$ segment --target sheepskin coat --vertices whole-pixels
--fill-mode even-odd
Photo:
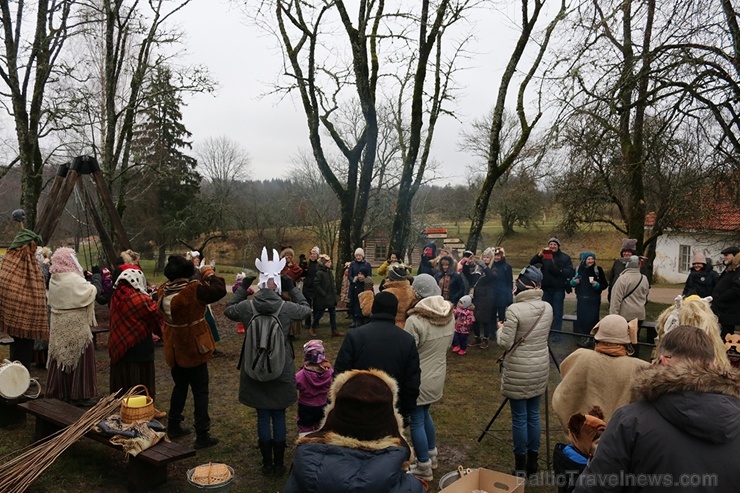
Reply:
[[[507,308],[505,322],[501,329],[496,332],[497,342],[505,351],[509,351],[515,342],[525,335],[543,313],[536,326],[521,344],[508,354],[503,365],[501,381],[501,392],[506,397],[519,400],[532,398],[543,394],[547,385],[549,370],[548,337],[553,318],[552,306],[542,300],[543,291],[539,289],[530,289],[517,294],[514,303]]]
[[[645,320],[645,305],[647,302],[650,289],[650,285],[647,277],[642,274],[638,268],[626,268],[616,280],[612,290],[609,313],[620,315],[629,321],[634,319]]]
[[[446,358],[454,333],[454,324],[453,305],[441,296],[432,296],[423,299],[410,311],[404,329],[414,337],[419,355],[421,374],[420,392],[417,401],[418,406],[434,403],[442,398],[446,374]]]
[[[567,424],[571,415],[577,413],[585,413],[594,406],[599,406],[604,412],[607,423],[618,408],[630,402],[631,390],[635,375],[639,370],[650,366],[648,362],[628,356],[611,356],[588,349],[581,348],[570,354],[560,365],[562,380],[553,393],[552,406],[564,430],[567,430]]]
[[[633,395],[634,403],[618,409],[608,424],[592,459],[582,475],[575,490],[579,493],[599,492],[707,491],[729,493],[737,491],[740,484],[740,470],[737,466],[737,458],[740,454],[740,373],[678,363],[670,366],[651,366],[641,371],[636,380]],[[701,479],[714,481],[703,488],[679,487],[675,482],[672,487],[638,486],[608,486],[589,480],[606,475],[619,478],[621,474],[671,476],[673,482],[688,474]]]
[[[387,280],[384,285],[383,291],[391,293],[398,299],[398,309],[395,321],[396,325],[400,328],[404,328],[408,311],[417,300],[417,296],[408,280],[396,281]]]

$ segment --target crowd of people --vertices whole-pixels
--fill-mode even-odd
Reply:
[[[368,485],[364,491],[423,491],[423,481],[431,481],[440,459],[433,410],[444,394],[448,353],[464,357],[471,348],[500,347],[500,390],[510,405],[515,475],[531,479],[540,469],[541,406],[550,375],[550,344],[561,340],[565,294],[575,291],[577,349],[560,364],[562,380],[553,393],[552,407],[569,439],[554,449],[556,474],[569,478],[559,491],[607,491],[588,483],[593,477],[621,473],[721,473],[719,491],[732,491],[724,482],[739,479],[727,461],[740,449],[740,378],[728,355],[724,337],[740,326],[740,249],[731,246],[722,250],[724,269],[717,274],[708,259],[696,253],[682,296],[659,317],[656,331],[646,339],[657,344],[650,363],[635,357],[650,287],[633,240],[624,240],[621,253],[609,272],[598,265],[595,252],[581,252],[576,267],[554,236],[516,277],[502,246],[485,248],[480,256],[466,250],[460,258],[432,243],[425,247],[416,275],[397,251],[377,269],[383,280],[375,288],[372,268],[361,247],[344,266],[344,288],[337,293],[332,259],[317,246],[297,259],[291,246],[263,253],[255,262],[257,276],[238,275],[224,313],[245,335],[240,361],[239,402],[255,410],[262,475],[285,476],[288,445],[287,410],[296,403],[299,435],[285,492],[320,491],[323,485]],[[95,356],[90,328],[96,325],[94,303],[107,303],[110,309],[110,391],[122,393],[141,384],[156,398],[154,355],[159,340],[174,383],[167,412],[156,410],[156,418],[166,418],[170,439],[190,434],[185,406],[189,391],[193,398],[194,448],[207,448],[220,443],[210,432],[208,363],[215,353],[219,334],[209,306],[226,296],[226,281],[196,252],[169,256],[164,272],[167,281],[155,289],[148,285],[135,251],[122,252],[113,272],[95,267],[86,273],[71,247],[37,254],[39,238],[22,227],[0,268],[0,326],[12,338],[11,357],[31,366],[38,341],[46,341],[46,395],[87,407],[98,397]],[[329,311],[330,336],[343,337],[334,365],[328,359],[318,332],[324,313]],[[351,330],[345,334],[337,329],[337,308],[346,301]],[[292,345],[304,329],[309,333],[301,355],[295,358]],[[602,292],[608,292],[609,315],[601,318]],[[701,450],[702,460],[689,460],[680,450]],[[8,310],[25,303],[30,308],[11,316]],[[29,313],[36,305],[43,306],[43,316]],[[662,445],[663,454],[650,454]]]

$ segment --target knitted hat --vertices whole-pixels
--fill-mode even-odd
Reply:
[[[692,255],[692,259],[691,263],[694,264],[702,264],[706,265],[707,263],[706,257],[703,252],[698,251],[694,251]]]
[[[294,251],[291,247],[287,247],[283,249],[282,249],[280,253],[280,258],[285,258],[283,257],[289,256],[294,257],[295,255]]]
[[[408,275],[408,267],[401,263],[397,263],[389,266],[388,271],[388,278],[392,281],[399,281],[406,280]]]
[[[611,314],[606,316],[598,322],[590,332],[594,337],[597,342],[604,342],[618,344],[633,344],[637,342],[636,333],[633,335],[627,320],[621,315]]]
[[[552,242],[553,242],[557,243],[558,247],[562,246],[560,240],[556,237],[552,236],[548,241],[548,244]]]
[[[354,256],[361,255],[364,259],[365,255],[363,248],[359,247],[355,249]]]
[[[22,209],[17,209],[12,212],[12,217],[13,221],[17,222],[22,223],[26,221],[26,214],[24,210]]]
[[[470,307],[473,301],[471,296],[467,295],[465,295],[459,299],[458,304],[461,308],[465,308],[466,309]]]
[[[473,252],[469,250],[465,250],[462,255],[463,258],[468,258],[474,255],[474,253]]]
[[[378,370],[351,370],[340,374],[335,379],[329,393],[329,404],[325,409],[326,417],[321,429],[308,437],[332,432],[343,437],[363,441],[378,441],[388,437],[399,439],[399,445],[408,446],[401,434],[402,422],[395,405],[398,388],[396,381],[385,372]]]
[[[326,360],[325,355],[325,349],[322,341],[317,339],[313,339],[304,344],[303,348],[304,354],[304,362],[319,364]]]
[[[637,248],[637,239],[623,239],[622,242],[622,246],[620,252],[622,253],[625,251],[630,251],[634,254],[636,254]]]
[[[481,256],[482,257],[488,257],[492,259],[493,259],[494,255],[494,248],[490,247],[486,248]]]
[[[528,287],[534,285],[538,287],[541,286],[543,275],[540,269],[533,265],[529,265],[520,272],[518,279],[522,283]]]
[[[372,288],[374,285],[374,281],[372,277],[365,277],[365,278],[363,281],[363,282],[365,289]]]
[[[318,255],[321,253],[320,250],[321,249],[317,246],[314,246],[310,251],[310,253],[314,253]]]
[[[395,295],[387,291],[382,291],[375,296],[371,310],[372,314],[388,314],[394,317],[397,315],[398,307],[398,300]]]
[[[441,290],[434,277],[428,274],[419,274],[413,279],[412,288],[419,298],[424,298],[441,295]]]
[[[740,254],[740,249],[736,246],[731,246],[724,249],[720,252],[723,255],[727,254],[738,255],[739,252]]]
[[[635,255],[631,257],[630,257],[628,261],[627,260],[626,268],[639,268],[640,266],[640,257]]]
[[[168,262],[164,269],[164,276],[170,281],[177,279],[184,278],[188,279],[194,275],[195,271],[195,267],[192,261],[190,261],[184,257],[177,255],[178,256],[173,255],[168,258]]]
[[[587,251],[585,252],[581,252],[580,255],[580,261],[581,263],[585,263],[586,259],[590,256],[594,258],[595,261],[597,257],[596,256],[593,252],[589,252]]]
[[[51,258],[50,274],[71,273],[75,273],[81,276],[83,275],[83,270],[79,263],[75,251],[71,248],[64,247],[56,249]]]

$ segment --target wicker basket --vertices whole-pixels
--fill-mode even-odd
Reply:
[[[120,413],[121,421],[126,424],[130,424],[139,421],[151,421],[154,417],[155,412],[153,400],[149,394],[147,387],[144,385],[137,385],[129,390],[122,399]],[[126,405],[126,403],[128,398],[136,395],[146,395],[146,404],[141,407],[131,407]],[[144,394],[140,394],[143,389]]]

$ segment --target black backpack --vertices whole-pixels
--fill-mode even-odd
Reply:
[[[245,337],[239,366],[243,374],[252,379],[263,382],[274,380],[282,374],[286,359],[293,357],[288,354],[287,346],[281,324],[278,317],[285,303],[284,300],[275,314],[261,314],[256,312],[253,302],[249,299],[253,315],[245,329]]]

